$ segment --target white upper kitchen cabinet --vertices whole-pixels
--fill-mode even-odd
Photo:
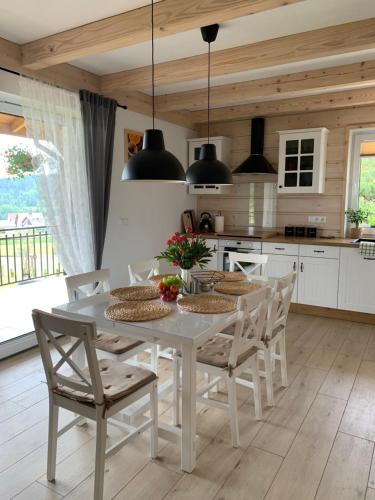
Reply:
[[[287,194],[292,193],[324,193],[325,185],[326,156],[328,133],[330,132],[325,128],[308,129],[279,131],[279,154],[278,177],[278,192]]]
[[[300,255],[299,260],[298,293],[298,303],[324,307],[337,308],[338,302],[337,296],[338,292],[339,266],[339,259],[319,257],[305,257]]]
[[[338,305],[340,309],[370,313],[375,314],[375,259],[372,257],[363,257],[357,248],[341,248],[339,284]]]

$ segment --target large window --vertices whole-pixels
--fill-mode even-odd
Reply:
[[[375,128],[371,129],[355,129],[350,131],[349,144],[349,159],[347,185],[347,192],[346,207],[355,209],[361,208],[368,212],[368,222],[362,225],[375,227]],[[368,229],[369,233],[375,231]]]
[[[358,199],[358,207],[363,209],[370,214],[369,215],[368,224],[371,226],[375,226],[375,142],[363,142],[361,145],[361,152],[359,168]]]

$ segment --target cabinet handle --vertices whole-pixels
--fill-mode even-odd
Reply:
[[[304,270],[304,265],[302,261],[300,267],[301,272],[305,271]]]
[[[323,250],[314,250],[314,253],[325,253],[325,251]]]
[[[283,247],[275,247],[275,250],[285,250],[285,248]]]
[[[296,262],[293,262],[293,271],[296,271],[297,266]]]
[[[375,260],[375,258],[365,257],[364,256],[364,260]]]

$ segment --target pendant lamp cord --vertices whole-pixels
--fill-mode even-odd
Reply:
[[[154,2],[155,1],[151,0],[151,12],[152,42],[152,128],[155,129],[155,73],[154,64],[155,66],[154,59]]]
[[[211,44],[209,41],[208,46],[208,79],[207,77],[208,83],[208,98],[207,117],[207,127],[208,145],[210,142],[210,78],[211,58]]]

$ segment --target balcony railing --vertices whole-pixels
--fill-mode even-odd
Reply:
[[[5,229],[0,229],[0,286],[18,283],[49,276],[62,274],[63,270],[54,250],[53,237],[48,227],[47,226],[36,227]]]

